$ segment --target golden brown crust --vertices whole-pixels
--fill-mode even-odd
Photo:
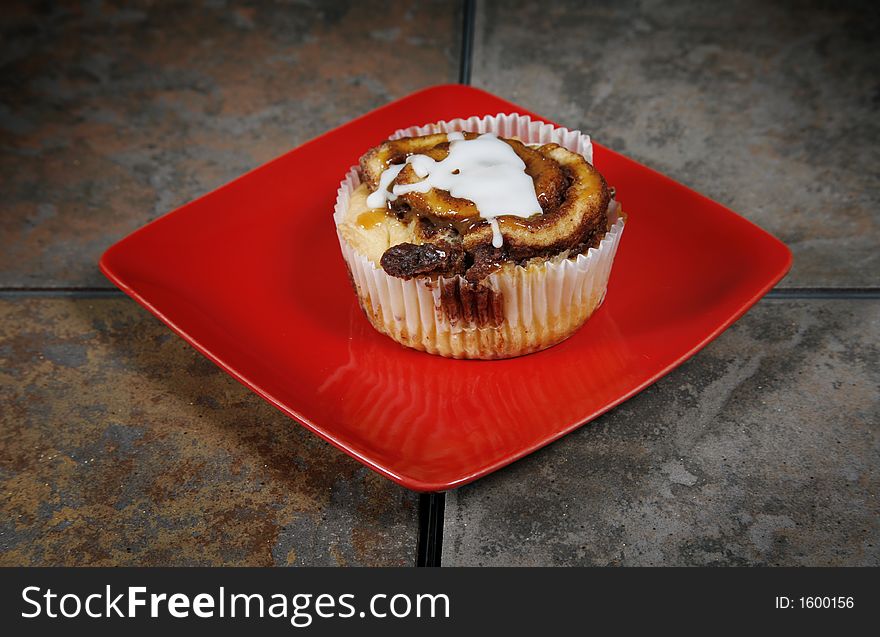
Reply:
[[[501,216],[497,219],[505,242],[502,249],[492,248],[492,231],[487,221],[483,220],[472,202],[451,196],[448,192],[436,189],[424,193],[412,192],[399,196],[387,213],[409,218],[411,214],[419,217],[418,232],[422,241],[433,242],[436,235],[448,245],[461,245],[467,255],[461,273],[476,284],[507,261],[521,262],[534,257],[546,257],[593,244],[605,232],[607,207],[611,196],[604,177],[580,155],[553,143],[534,148],[526,146],[517,140],[504,139],[525,163],[527,173],[533,178],[536,194],[543,212],[525,219],[513,216]],[[360,161],[363,178],[372,192],[377,188],[381,174],[390,165],[404,162],[411,154],[425,154],[439,161],[448,156],[449,144],[447,134],[435,134],[385,142],[367,152]],[[409,164],[399,174],[393,184],[406,184],[421,181]],[[464,133],[466,139],[477,138],[475,133]],[[446,267],[442,275],[450,274]],[[420,271],[412,276],[427,274]]]
[[[371,149],[360,158],[360,166],[365,180],[371,191],[375,191],[378,186],[380,175],[389,165],[401,163],[411,154],[425,154],[436,160],[442,160],[448,153],[448,139],[446,134],[435,134],[418,137],[407,137],[396,140],[387,141]],[[478,135],[471,133],[464,133],[465,139],[475,139]]]

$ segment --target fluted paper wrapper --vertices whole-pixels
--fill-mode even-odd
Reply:
[[[556,257],[537,265],[508,267],[487,277],[481,284],[489,288],[491,297],[500,301],[503,319],[490,326],[476,317],[455,316],[451,319],[441,300],[441,291],[457,284],[467,285],[463,278],[454,279],[421,277],[406,280],[388,275],[383,269],[358,252],[337,232],[343,254],[364,313],[376,329],[404,345],[430,353],[454,358],[493,359],[514,357],[550,347],[573,334],[603,301],[612,265],[625,224],[618,203],[612,200],[608,210],[610,229],[597,247],[571,258]],[[583,156],[592,164],[592,147],[589,136],[532,120],[527,116],[498,114],[481,118],[459,119],[397,131],[390,139],[452,131],[491,132],[501,137],[517,137],[527,144],[556,143]],[[337,225],[344,219],[352,193],[360,184],[357,168],[353,167],[341,184],[336,201],[334,219]]]

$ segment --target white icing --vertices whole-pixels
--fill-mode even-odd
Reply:
[[[400,171],[404,168],[405,164],[393,165],[388,168],[381,174],[377,190],[369,195],[367,199],[367,205],[371,208],[382,208],[386,206],[386,202],[396,200],[397,196],[389,191],[388,188],[392,181],[396,178]]]
[[[499,225],[497,219],[493,217],[489,221],[492,230],[493,236],[492,243],[493,247],[498,248],[503,247],[503,235],[501,234]]]
[[[458,141],[465,140],[465,137],[463,133],[459,131],[455,131],[447,133],[447,141],[451,142],[454,141]]]
[[[410,155],[405,163],[412,165],[415,173],[422,181],[410,184],[394,184],[389,192],[388,187],[406,164],[391,165],[381,174],[378,190],[369,196],[367,203],[371,208],[379,208],[403,194],[411,192],[425,193],[434,188],[447,191],[454,197],[469,200],[475,204],[480,217],[489,221],[493,232],[493,247],[503,246],[503,239],[496,218],[503,215],[525,218],[543,212],[535,194],[533,179],[525,172],[525,165],[510,145],[500,140],[491,132],[467,141],[461,133],[449,133],[450,148],[447,157],[439,162],[425,155]]]
[[[407,158],[407,163],[411,164],[416,175],[420,178],[424,178],[428,176],[431,170],[431,165],[435,162],[431,158],[423,155],[413,155]]]

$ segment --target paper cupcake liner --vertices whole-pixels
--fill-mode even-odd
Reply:
[[[446,293],[468,283],[463,278],[423,277],[406,280],[386,274],[382,268],[357,251],[337,232],[341,248],[363,311],[374,327],[406,346],[446,357],[492,359],[522,355],[552,346],[574,333],[603,301],[611,268],[625,224],[619,204],[613,200],[608,208],[609,230],[598,246],[571,258],[557,257],[536,265],[506,268],[489,276],[482,284],[484,296],[495,309],[488,321],[467,303],[461,302],[457,312]],[[498,114],[481,118],[459,119],[396,131],[389,139],[452,131],[491,132],[501,137],[517,137],[527,144],[554,142],[592,161],[592,148],[589,137],[578,132],[533,121],[527,116]],[[333,219],[338,226],[346,215],[352,192],[361,184],[357,167],[353,167],[339,187]]]

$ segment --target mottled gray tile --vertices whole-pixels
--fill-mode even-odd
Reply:
[[[458,67],[459,2],[449,1],[248,3],[138,2],[76,3],[4,2],[0,44],[0,286],[109,285],[97,270],[97,260],[106,247],[146,222],[226,182],[317,135],[371,109],[427,85],[454,81]]]
[[[785,241],[795,253],[794,267],[782,286],[868,286],[880,284],[880,57],[880,15],[874,2],[769,2],[737,0],[722,3],[619,0],[573,1],[546,3],[485,1],[478,4],[473,84],[497,93],[562,124],[592,132],[599,141],[670,176],[741,213]]]
[[[497,473],[447,495],[443,555],[446,565],[880,565],[880,439],[880,301],[792,301],[766,300],[695,357],[650,388],[577,432]]]
[[[0,301],[0,565],[150,565],[414,565],[417,531],[417,496],[370,471],[296,424],[227,376],[132,301],[120,299],[23,299]]]

